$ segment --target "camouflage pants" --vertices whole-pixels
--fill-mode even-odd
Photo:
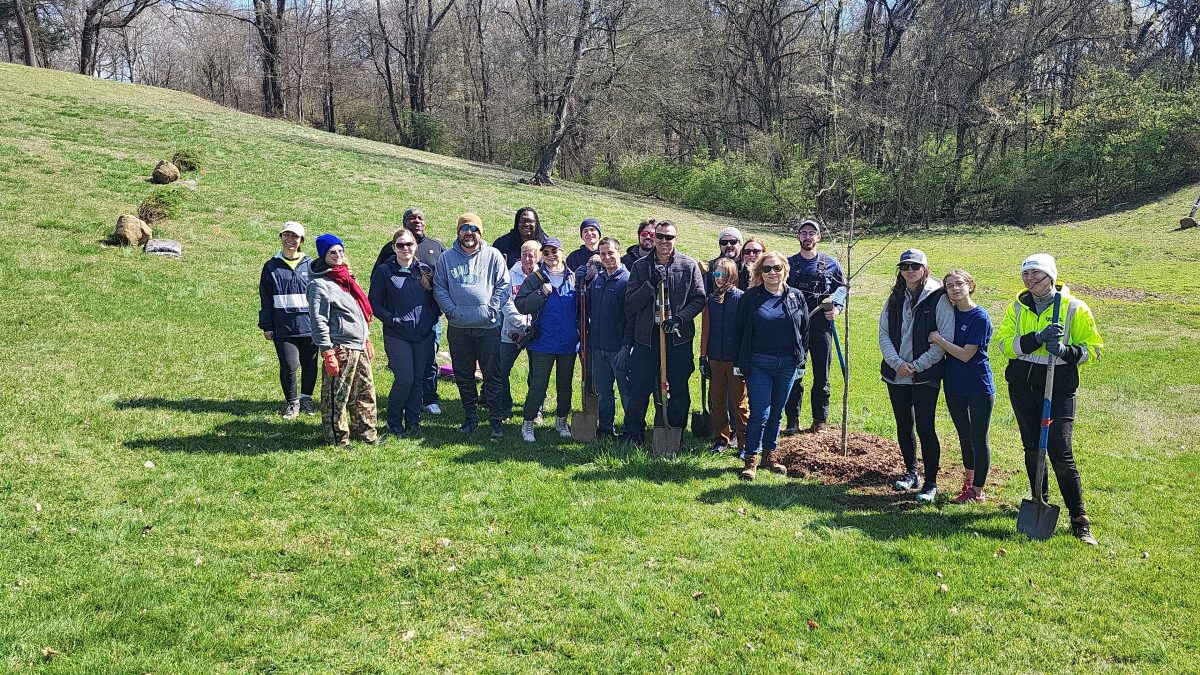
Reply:
[[[376,423],[376,397],[371,364],[364,351],[338,346],[337,351],[342,370],[336,378],[323,373],[321,396],[320,401],[325,438],[335,445],[348,445],[351,438],[372,443],[377,440]]]

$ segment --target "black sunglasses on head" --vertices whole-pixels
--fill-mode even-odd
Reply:
[[[667,234],[657,232],[653,235],[656,239],[666,241],[671,241],[675,239],[677,235]]]

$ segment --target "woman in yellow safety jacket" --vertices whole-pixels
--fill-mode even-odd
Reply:
[[[1001,351],[1009,360],[1005,373],[1011,403],[1020,431],[1028,476],[1033,486],[1038,463],[1039,442],[1047,367],[1053,358],[1055,365],[1048,442],[1048,458],[1070,515],[1072,533],[1086,544],[1097,545],[1083,504],[1081,479],[1072,451],[1072,436],[1079,376],[1078,366],[1100,359],[1103,343],[1090,308],[1082,301],[1072,295],[1066,286],[1057,282],[1056,260],[1048,254],[1033,254],[1021,264],[1021,275],[1026,288],[1007,308],[996,335]],[[1053,323],[1055,292],[1060,294],[1060,320]],[[1043,500],[1048,499],[1048,481],[1043,473]]]

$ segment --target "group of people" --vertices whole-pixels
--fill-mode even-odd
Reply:
[[[837,346],[835,321],[843,309],[845,277],[837,259],[816,250],[824,232],[820,222],[806,218],[795,228],[800,251],[788,257],[730,226],[718,232],[718,256],[702,263],[676,249],[677,225],[669,220],[640,222],[635,243],[626,249],[592,217],[580,223],[580,247],[570,251],[542,228],[536,209],[518,209],[511,229],[488,245],[481,218],[470,212],[458,217],[455,242],[448,248],[425,234],[424,212],[412,208],[377,258],[366,294],[351,273],[343,242],[331,233],[316,238],[317,259],[302,254],[305,231],[300,223],[286,222],[280,232],[281,250],[262,267],[260,327],[277,350],[287,419],[315,412],[312,400],[318,359],[323,371],[320,407],[325,435],[334,444],[377,441],[370,321],[379,319],[392,380],[385,430],[399,438],[420,433],[422,413],[438,414],[436,353],[444,314],[453,376],[464,409],[460,432],[476,432],[485,403],[491,438],[504,438],[504,423],[515,413],[510,380],[521,352],[527,353],[527,395],[520,407],[522,440],[535,443],[552,371],[556,381],[555,432],[568,438],[576,358],[587,370],[586,387],[599,401],[597,437],[615,437],[632,444],[644,443],[647,408],[655,400],[654,425],[685,428],[691,408],[689,381],[697,367],[710,385],[715,453],[737,447],[741,478],[754,481],[759,468],[787,474],[776,454],[780,436],[798,433],[805,369],[812,368],[810,433],[827,428],[832,354]],[[925,253],[911,248],[900,255],[894,284],[878,320],[882,378],[887,385],[906,471],[894,483],[895,490],[916,490],[917,502],[934,502],[941,457],[934,419],[942,387],[962,448],[964,483],[954,503],[982,502],[990,461],[988,433],[995,392],[987,354],[993,331],[987,312],[973,301],[975,278],[960,268],[934,280]],[[1079,538],[1094,545],[1071,445],[1079,365],[1098,358],[1103,345],[1090,310],[1057,281],[1056,262],[1047,254],[1034,254],[1020,270],[1027,290],[1008,308],[996,336],[1009,363],[1005,373],[1031,480],[1037,468],[1045,372],[1052,358],[1057,365],[1049,437],[1049,458]],[[1063,319],[1053,321],[1053,298],[1060,297]],[[616,428],[616,401],[624,411],[623,429]],[[924,475],[918,471],[918,438]]]

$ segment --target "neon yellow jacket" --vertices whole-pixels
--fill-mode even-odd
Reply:
[[[1044,346],[1037,343],[1036,334],[1052,322],[1054,307],[1048,307],[1039,315],[1036,311],[1031,292],[1025,291],[1006,307],[1003,319],[995,333],[1002,353],[1010,359],[1005,375],[1007,382],[1024,382],[1039,387],[1044,386],[1045,368],[1053,358],[1056,367],[1054,391],[1074,391],[1078,385],[1078,365],[1099,361],[1104,346],[1093,315],[1087,304],[1072,295],[1068,287],[1058,283],[1057,288],[1062,295],[1060,322],[1064,325],[1063,349],[1060,357],[1051,356]]]

